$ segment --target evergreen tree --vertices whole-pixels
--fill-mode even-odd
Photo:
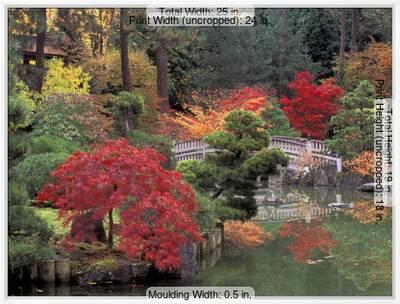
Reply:
[[[250,218],[256,214],[257,208],[254,197],[255,183],[256,176],[263,174],[267,175],[275,172],[278,164],[286,166],[288,162],[287,157],[278,149],[268,149],[270,138],[269,134],[264,127],[262,120],[253,113],[241,110],[237,110],[232,112],[226,117],[223,131],[215,131],[204,138],[211,148],[218,149],[218,152],[208,156],[204,162],[204,166],[212,168],[208,171],[214,174],[213,178],[217,181],[217,191],[213,198],[215,198],[223,194],[228,206],[242,211],[242,219]]]
[[[321,64],[321,69],[317,74],[317,79],[328,78],[334,76],[332,69],[334,57],[339,52],[339,20],[333,16],[331,11],[327,9],[321,9],[308,9],[305,13],[303,20],[304,24],[304,43],[313,61]]]
[[[199,78],[199,87],[213,89],[217,87],[230,88],[246,85],[262,84],[271,87],[276,90],[278,95],[286,93],[286,84],[292,80],[294,71],[307,69],[315,72],[319,66],[311,61],[302,42],[302,32],[297,29],[296,21],[297,16],[286,9],[257,9],[256,13],[258,18],[268,19],[268,24],[257,24],[252,27],[218,27],[201,29],[200,33],[204,36],[203,42],[198,52],[198,62],[202,69]]]
[[[268,126],[268,130],[271,136],[285,136],[298,137],[302,134],[290,126],[290,123],[288,118],[282,110],[279,104],[276,99],[272,100],[270,104],[268,104],[262,113],[262,117]]]
[[[367,81],[361,81],[358,86],[354,91],[350,92],[343,97],[341,101],[341,111],[331,118],[329,125],[333,130],[334,136],[330,139],[325,141],[328,148],[339,153],[344,159],[349,159],[355,156],[365,150],[373,151],[374,113],[374,87]]]

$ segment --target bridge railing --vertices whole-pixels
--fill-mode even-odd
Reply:
[[[285,153],[287,154],[294,164],[300,155],[306,153],[312,156],[313,161],[320,163],[326,163],[324,162],[335,164],[338,172],[342,172],[342,160],[338,157],[330,152],[324,145],[323,141],[292,137],[273,136],[271,142],[271,146],[279,148]],[[174,142],[174,148],[175,156],[177,161],[190,160],[203,160],[208,152],[209,153],[216,152],[216,150],[209,147],[206,143],[201,140],[194,140],[190,141]]]

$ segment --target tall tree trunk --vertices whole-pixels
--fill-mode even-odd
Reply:
[[[340,42],[339,61],[338,80],[339,84],[343,84],[344,70],[344,61],[345,45],[345,41],[346,25],[347,11],[346,9],[342,9],[341,13],[340,34]]]
[[[121,8],[120,11],[120,49],[121,63],[122,85],[122,90],[130,92],[132,87],[129,67],[128,46],[128,31],[126,22],[127,20],[127,9]]]
[[[44,8],[40,8],[37,12],[37,26],[36,49],[36,66],[41,70],[39,74],[39,79],[38,90],[40,91],[43,85],[44,75],[44,49],[47,26],[46,9]]]
[[[351,29],[351,52],[354,52],[358,51],[357,39],[358,37],[358,10],[357,8],[353,8],[352,11],[351,20],[352,24]]]
[[[104,42],[103,35],[103,9],[99,9],[99,15],[100,25],[99,42],[99,52],[100,56],[103,55],[103,46]]]
[[[111,249],[113,248],[113,233],[114,227],[113,216],[112,214],[113,210],[112,208],[109,212],[108,216],[109,218],[109,226],[108,243],[108,248]]]
[[[158,47],[156,51],[156,56],[157,78],[157,88],[158,96],[164,101],[160,109],[165,110],[169,107],[168,96],[168,61],[166,47],[166,43],[164,39],[160,37]]]

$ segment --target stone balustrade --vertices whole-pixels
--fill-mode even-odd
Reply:
[[[279,148],[290,157],[290,162],[289,167],[296,170],[297,164],[297,159],[301,156],[305,154],[311,155],[313,162],[320,163],[328,163],[335,164],[338,172],[342,172],[342,159],[328,150],[324,144],[323,141],[303,138],[295,137],[272,136],[271,143],[271,147]],[[175,142],[174,147],[175,156],[177,161],[190,160],[203,160],[206,154],[216,152],[216,150],[209,147],[206,143],[201,140],[193,140],[189,141]]]

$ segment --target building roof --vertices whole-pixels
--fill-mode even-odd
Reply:
[[[58,37],[54,34],[50,33],[47,33],[45,38],[44,53],[45,56],[56,56],[65,57],[67,54],[65,50],[65,46],[69,44],[69,40],[65,38]],[[27,54],[36,54],[36,36],[20,36],[19,38],[23,43],[20,49],[21,52]]]

